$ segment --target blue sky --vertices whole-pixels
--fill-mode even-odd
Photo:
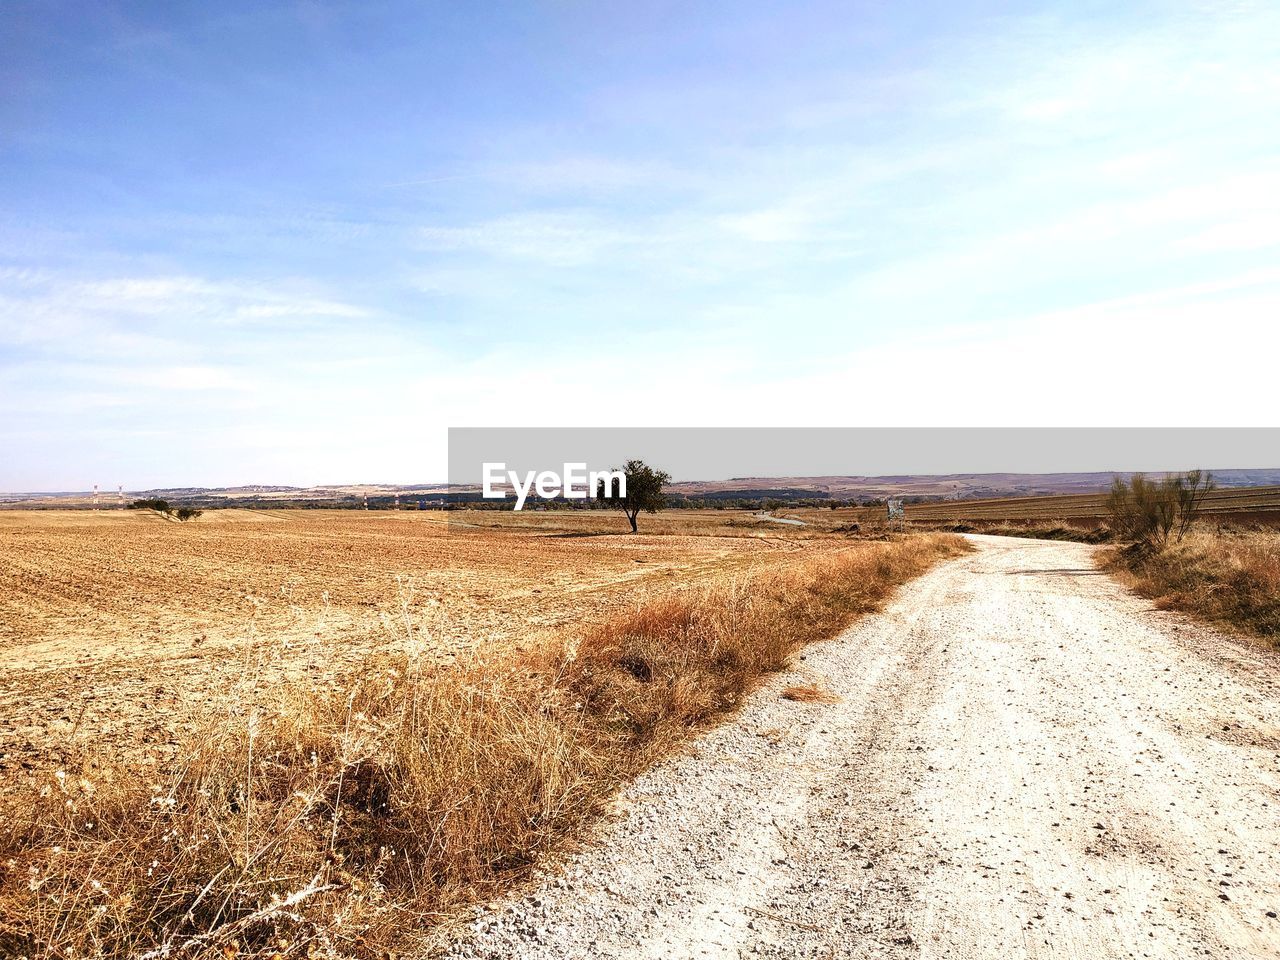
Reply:
[[[1075,3],[449,3],[7,3],[0,7],[0,490],[431,480],[444,478],[446,425],[1273,425],[1280,273],[1280,7],[1268,2]]]

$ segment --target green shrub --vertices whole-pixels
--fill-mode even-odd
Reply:
[[[171,512],[171,507],[167,500],[159,498],[143,498],[132,501],[129,505],[129,509],[150,509],[167,514]]]

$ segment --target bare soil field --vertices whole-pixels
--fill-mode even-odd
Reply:
[[[955,500],[906,505],[906,518],[915,521],[953,520],[1028,520],[1073,519],[1101,520],[1107,513],[1105,492],[1051,496],[1012,497],[988,499]],[[1226,487],[1209,491],[1203,506],[1203,513],[1209,518],[1222,518],[1233,522],[1280,523],[1280,486],[1238,488]]]
[[[432,655],[444,659],[484,644],[529,646],[569,624],[587,624],[649,597],[778,564],[799,551],[823,551],[841,543],[804,528],[783,528],[733,511],[686,512],[643,519],[639,536],[626,534],[622,515],[321,511],[218,510],[183,525],[147,511],[0,511],[0,779],[37,765],[57,764],[71,747],[134,752],[146,762],[163,762],[199,715],[285,679],[311,679],[320,690],[339,672],[388,642],[402,644],[406,620]]]

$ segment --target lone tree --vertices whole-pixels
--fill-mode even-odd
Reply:
[[[1133,544],[1144,551],[1157,552],[1166,546],[1171,536],[1180,542],[1190,529],[1201,510],[1205,496],[1216,486],[1211,474],[1197,469],[1181,474],[1167,476],[1159,481],[1151,480],[1141,473],[1134,474],[1128,482],[1119,477],[1115,478],[1107,502],[1110,524],[1120,538]]]
[[[186,521],[195,519],[202,515],[202,510],[186,506],[175,509],[168,501],[160,498],[144,498],[133,501],[128,505],[130,509],[148,509],[153,510],[167,518],[175,518],[180,521]]]
[[[625,494],[620,494],[615,484],[606,479],[598,481],[594,497],[599,502],[619,508],[625,513],[630,523],[632,533],[638,532],[637,517],[641,511],[654,513],[666,504],[662,491],[664,486],[670,482],[670,475],[663,471],[655,470],[639,459],[628,460],[621,471],[625,478]]]
[[[170,513],[172,509],[170,504],[166,500],[159,498],[145,498],[132,501],[129,505],[129,509],[150,509],[166,515]]]

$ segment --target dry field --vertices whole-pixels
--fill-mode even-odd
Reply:
[[[298,512],[218,511],[186,525],[139,513],[4,514],[4,771],[0,773],[0,955],[19,957],[384,957],[513,883],[598,816],[616,789],[724,713],[808,643],[835,635],[939,560],[965,552],[949,534],[870,536],[879,543],[731,512],[670,515],[641,537],[618,533],[621,516]]]
[[[954,520],[1049,520],[1066,519],[1099,520],[1107,514],[1105,493],[947,501],[934,503],[910,504],[906,507],[906,518],[915,521]],[[1226,488],[1210,491],[1203,508],[1205,515],[1239,521],[1260,522],[1274,524],[1280,521],[1280,486],[1242,488]]]
[[[402,644],[407,622],[433,657],[445,659],[476,646],[530,647],[555,631],[598,620],[647,598],[793,560],[797,552],[818,553],[848,542],[728,511],[674,512],[643,518],[640,536],[626,535],[622,516],[595,512],[580,514],[218,510],[183,525],[146,511],[0,511],[0,782],[33,766],[57,765],[71,748],[128,752],[144,762],[164,762],[200,715],[268,689],[281,678],[310,680],[318,688],[383,645]]]

